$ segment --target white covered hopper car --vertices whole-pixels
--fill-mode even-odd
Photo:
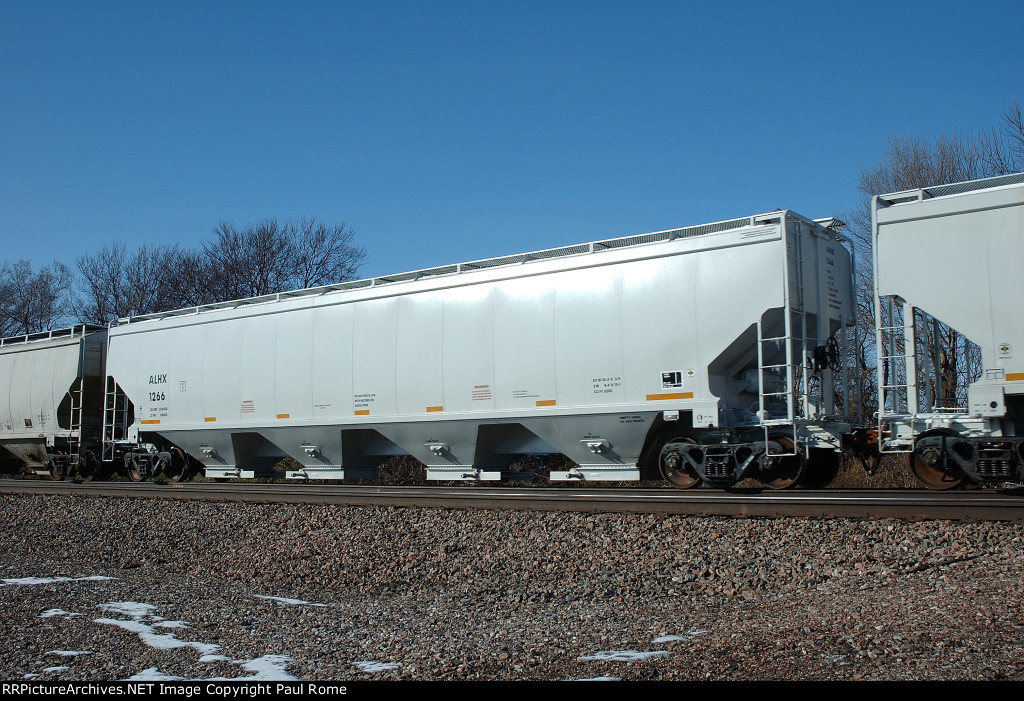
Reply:
[[[836,456],[851,425],[835,388],[844,386],[847,347],[852,348],[854,313],[851,256],[832,220],[812,221],[786,210],[717,223],[448,266],[307,290],[121,320],[108,331],[104,458],[122,460],[134,477],[165,469],[177,475],[191,459],[201,462],[206,475],[215,478],[269,476],[286,456],[297,462],[287,478],[370,478],[389,455],[411,455],[426,465],[427,479],[480,480],[509,476],[518,457],[531,454],[564,454],[578,466],[550,473],[553,480],[638,480],[644,468],[658,469],[675,486],[730,485],[750,476],[776,488],[798,483],[812,450]]]
[[[80,325],[69,329],[0,339],[0,460],[39,474],[48,474],[55,479],[74,473],[91,477],[99,466],[98,457],[102,419],[102,395],[106,331],[105,327]]]
[[[1024,294],[1024,173],[988,179],[882,195],[874,199],[874,239],[878,364],[881,401],[875,438],[882,452],[907,453],[912,471],[924,485],[936,489],[954,488],[966,479],[976,483],[1024,479],[1024,320],[1020,307]],[[955,388],[967,384],[967,393],[956,396]]]

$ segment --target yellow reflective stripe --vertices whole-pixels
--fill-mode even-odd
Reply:
[[[672,393],[650,394],[646,395],[646,400],[649,401],[670,400],[687,399],[693,399],[693,392],[680,392],[678,393]]]

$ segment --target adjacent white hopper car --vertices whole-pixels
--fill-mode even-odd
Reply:
[[[874,198],[874,237],[877,344],[881,398],[876,437],[882,452],[907,452],[911,469],[922,483],[937,490],[955,487],[967,479],[974,483],[1024,479],[1024,322],[1019,304],[1024,297],[1024,173],[1000,177],[883,195]],[[935,341],[942,323],[963,337],[949,358]],[[954,372],[968,375],[968,391],[958,404],[949,403]]]
[[[19,467],[26,466],[30,472],[57,478],[74,473],[91,477],[99,466],[98,455],[102,422],[102,395],[106,331],[105,327],[81,325],[69,329],[0,339],[0,462]]]

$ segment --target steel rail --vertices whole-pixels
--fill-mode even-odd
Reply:
[[[934,492],[923,490],[817,490],[768,491],[752,490],[718,491],[709,489],[681,490],[664,489],[551,487],[397,486],[317,484],[216,483],[204,482],[173,483],[89,482],[6,479],[0,480],[0,493],[59,494],[87,497],[91,496],[280,503],[301,503],[467,509],[501,509],[668,514],[744,517],[877,518],[1024,522],[1024,490],[997,490],[993,489]]]

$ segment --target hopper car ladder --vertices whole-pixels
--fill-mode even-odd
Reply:
[[[70,400],[70,414],[68,444],[68,454],[72,464],[77,464],[80,448],[83,417],[84,378],[78,377],[68,393]]]
[[[799,454],[797,424],[797,403],[801,408],[801,414],[807,417],[809,402],[807,368],[800,353],[800,362],[795,362],[794,344],[799,344],[802,349],[806,345],[807,321],[804,303],[805,286],[803,276],[802,236],[798,233],[789,240],[793,242],[792,256],[786,266],[786,286],[787,292],[783,309],[783,327],[781,336],[766,336],[762,318],[757,321],[759,416],[759,421],[764,431],[764,441],[768,442],[770,434],[775,427],[787,427],[791,431],[792,447],[790,451],[775,454],[779,456],[791,456]],[[785,416],[772,416],[768,406],[771,401],[783,401],[786,407]],[[776,357],[780,344],[784,349],[784,359]]]
[[[879,322],[876,329],[876,345],[882,352],[879,356],[878,372],[879,404],[877,429],[879,437],[889,435],[888,420],[914,416],[918,411],[918,398],[915,327],[914,319],[915,307],[894,297],[885,304],[879,298],[877,310],[880,320],[884,309],[885,323]],[[883,453],[912,453],[912,448],[904,449],[879,439],[878,450]],[[909,445],[913,446],[915,435],[915,422],[909,421]],[[902,306],[902,318],[897,318],[896,305]]]
[[[72,474],[80,462],[81,438],[83,415],[83,378],[78,376],[66,394],[68,402],[67,423],[61,423],[62,414],[57,413],[57,431],[46,441],[47,449],[44,463],[52,475],[59,475],[61,479],[65,476]],[[58,438],[67,440],[66,445],[57,441]]]
[[[126,439],[128,414],[127,407],[127,398],[117,385],[113,377],[107,375],[104,397],[103,446],[103,461],[112,461],[115,457],[115,443]]]

